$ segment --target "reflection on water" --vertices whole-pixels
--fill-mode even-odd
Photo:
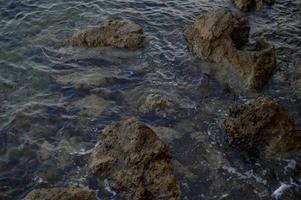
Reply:
[[[216,69],[209,64],[196,60],[187,49],[183,34],[186,27],[201,13],[211,8],[224,7],[235,10],[228,0],[168,0],[164,1],[148,0],[85,0],[81,1],[71,0],[66,1],[50,0],[0,0],[0,158],[0,199],[19,199],[34,188],[75,184],[83,184],[95,188],[95,181],[86,170],[86,163],[91,149],[95,146],[99,132],[105,125],[129,116],[136,116],[153,127],[157,132],[170,146],[174,159],[176,173],[179,178],[184,199],[244,199],[245,195],[249,197],[268,199],[271,194],[276,195],[286,186],[298,185],[300,181],[300,171],[289,162],[251,164],[240,155],[227,147],[219,124],[231,104],[248,99],[249,94],[237,94],[235,88],[230,89],[223,81],[222,75],[216,73]],[[260,35],[265,36],[277,49],[278,65],[270,83],[265,87],[263,93],[274,97],[289,110],[291,115],[301,124],[300,109],[290,91],[289,78],[293,62],[301,52],[301,2],[291,0],[277,1],[275,5],[262,11],[248,14],[251,25],[251,39]],[[146,35],[146,46],[142,51],[133,52],[109,49],[92,49],[71,48],[67,41],[74,32],[87,26],[96,24],[107,18],[124,18],[133,20],[144,28]],[[174,109],[158,113],[140,111],[145,98],[152,93],[165,95],[175,103]],[[286,169],[275,176],[266,166],[277,165],[276,169]],[[113,195],[104,187],[99,196],[104,198]]]

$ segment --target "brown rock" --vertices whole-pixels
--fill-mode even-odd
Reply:
[[[292,151],[301,149],[301,137],[297,135],[295,124],[284,109],[275,102],[268,98],[264,97],[259,97],[259,98],[251,100],[244,104],[233,106],[224,122],[224,126],[228,139],[230,145],[247,152],[251,155],[256,156],[269,158],[273,156],[280,156]]]
[[[276,63],[275,56],[275,49],[262,39],[258,39],[254,50],[245,50],[241,48],[248,42],[249,32],[250,28],[246,19],[223,9],[219,9],[210,11],[198,17],[194,24],[186,30],[185,35],[189,47],[195,55],[207,61],[222,63],[238,72],[246,82],[242,83],[248,88],[260,89],[266,81],[267,82],[272,73]]]
[[[63,187],[61,188],[60,188],[38,189],[34,190],[27,195],[23,200],[96,200],[96,196],[95,192],[94,192],[89,189],[85,187],[67,187],[65,188]]]
[[[138,25],[130,21],[124,20],[111,20],[103,23],[95,27],[92,27],[75,34],[73,36],[70,43],[74,46],[98,47],[104,47],[108,46],[118,48],[138,49],[143,47],[144,37],[143,29]]]
[[[233,0],[233,3],[240,9],[244,11],[248,11],[253,8],[256,7],[256,10],[261,10],[265,4],[270,5],[272,5],[274,2],[274,0]]]
[[[95,172],[98,177],[105,176],[109,178],[110,184],[113,190],[118,191],[120,195],[128,199],[180,199],[180,193],[178,181],[173,174],[173,170],[171,164],[171,157],[166,144],[161,141],[152,129],[134,119],[128,119],[128,120],[113,124],[106,127],[101,134],[101,139],[102,143],[97,147],[90,160],[90,168]]]

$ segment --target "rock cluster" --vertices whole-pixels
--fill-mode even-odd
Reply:
[[[236,105],[231,108],[227,117],[224,122],[224,126],[228,139],[229,144],[241,150],[248,152],[250,155],[268,158],[275,156],[280,156],[292,151],[301,149],[301,137],[298,136],[294,122],[283,108],[271,99],[264,97],[259,97],[256,99],[250,100],[244,104]]]
[[[88,28],[78,33],[74,34],[71,40],[71,44],[74,46],[98,47],[105,47],[110,46],[108,47],[123,48],[132,49],[134,50],[143,47],[144,39],[144,33],[142,27],[130,21],[126,20],[109,20],[95,27]]]
[[[95,192],[94,192],[89,189],[85,187],[81,188],[82,187],[62,187],[60,188],[38,189],[34,190],[27,195],[23,200],[97,200],[96,196]]]
[[[246,45],[248,40],[250,28],[248,22],[245,18],[234,14],[229,11],[222,9],[215,10],[212,10],[198,17],[196,21],[185,32],[185,36],[189,47],[196,56],[207,61],[222,63],[237,71],[245,81],[244,85],[248,88],[260,89],[268,80],[272,73],[276,62],[274,48],[262,39],[258,39],[254,50],[246,50],[242,49],[244,45]]]
[[[100,138],[102,142],[96,149],[90,160],[89,166],[99,178],[103,176],[109,177],[110,185],[114,191],[118,191],[120,195],[128,199],[180,199],[180,193],[178,181],[173,174],[173,170],[171,164],[171,157],[167,145],[160,140],[154,131],[145,125],[132,118],[127,120],[107,126],[103,131]]]
[[[256,10],[261,10],[265,4],[268,5],[272,5],[274,2],[274,0],[233,0],[234,4],[240,9],[244,11],[248,11],[253,8],[254,8],[255,6]]]

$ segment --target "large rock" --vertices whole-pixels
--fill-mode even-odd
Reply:
[[[297,133],[294,121],[290,118],[288,114],[284,109],[271,99],[264,97],[259,97],[259,98],[251,100],[243,104],[233,106],[224,122],[224,127],[228,137],[229,144],[241,150],[248,152],[250,155],[268,158],[275,156],[280,156],[292,151],[301,149],[301,138]]]
[[[256,7],[256,10],[258,10],[262,9],[265,4],[270,5],[274,3],[274,0],[233,0],[234,4],[240,9],[244,11],[248,11],[253,8]]]
[[[101,139],[102,143],[97,147],[90,160],[89,166],[96,174],[99,178],[105,176],[109,178],[110,184],[113,190],[119,192],[121,196],[127,199],[180,199],[180,193],[178,181],[173,174],[173,170],[171,164],[171,157],[166,144],[161,141],[152,129],[134,119],[128,119],[128,120],[113,124],[106,127],[101,134]]]
[[[144,35],[142,27],[130,21],[126,20],[109,20],[111,21],[106,21],[98,26],[89,28],[78,33],[74,34],[71,40],[71,44],[74,46],[99,47],[104,47],[108,46],[118,48],[138,49],[143,47]]]
[[[87,188],[83,187],[67,187],[65,188],[63,187],[61,188],[60,188],[38,189],[34,190],[27,195],[23,200],[96,200],[96,193]]]
[[[257,39],[256,45],[253,50],[244,50],[243,48],[246,44],[248,40],[250,28],[248,22],[245,18],[234,14],[229,11],[222,9],[212,10],[198,17],[194,24],[186,30],[185,35],[189,47],[196,56],[207,61],[222,63],[239,73],[244,81],[245,87],[250,88],[259,89],[267,82],[273,71],[276,61],[274,48],[262,39]]]

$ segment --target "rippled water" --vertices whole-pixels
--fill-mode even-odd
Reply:
[[[281,182],[288,184],[300,182],[300,171],[290,167],[294,161],[285,161],[279,164],[285,175],[278,177],[274,177],[264,163],[252,164],[226,145],[220,123],[229,106],[238,101],[243,101],[250,98],[249,94],[238,93],[228,87],[210,64],[199,61],[188,51],[183,35],[185,28],[194,21],[196,16],[211,8],[224,7],[235,10],[229,0],[167,0],[163,1],[153,0],[68,0],[64,1],[52,0],[0,0],[0,174],[0,199],[19,199],[34,188],[73,184],[88,185],[96,190],[95,181],[87,172],[86,163],[92,148],[96,145],[99,132],[106,124],[131,116],[136,116],[153,127],[170,146],[174,159],[177,175],[181,183],[183,199],[222,199],[233,193],[233,199],[242,199],[256,194],[264,199],[269,199],[273,192],[281,186]],[[277,67],[271,80],[263,90],[264,94],[274,97],[285,107],[300,125],[300,107],[292,94],[290,86],[290,75],[294,61],[301,53],[301,0],[276,0],[276,4],[259,12],[252,12],[248,14],[251,26],[251,40],[260,35],[265,36],[277,49]],[[96,24],[107,18],[120,18],[133,20],[144,28],[146,36],[146,46],[143,50],[134,52],[109,49],[91,49],[73,48],[68,45],[68,40],[74,32],[91,25]],[[179,106],[173,116],[145,114],[139,112],[140,97],[153,92],[165,94],[176,101]],[[102,84],[91,84],[86,87],[78,87],[72,84],[64,84],[70,80],[92,75],[103,76]],[[99,198],[114,198],[110,192],[102,188],[99,192]],[[103,105],[96,108],[92,105]]]

